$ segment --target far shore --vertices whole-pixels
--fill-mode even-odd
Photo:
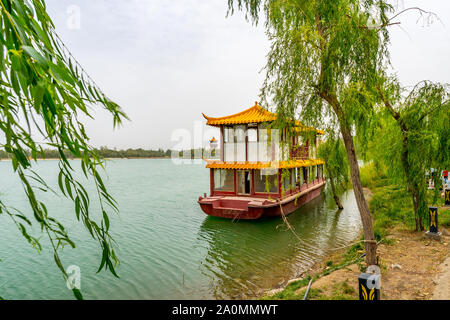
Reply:
[[[117,159],[121,160],[136,159],[171,159],[171,157],[122,157],[118,157],[116,158],[104,158],[102,159],[109,160],[113,160]],[[60,158],[38,158],[35,160],[42,161],[51,161],[60,160]],[[0,161],[11,161],[11,159],[9,158],[0,158]],[[68,160],[80,160],[80,158],[68,158]]]

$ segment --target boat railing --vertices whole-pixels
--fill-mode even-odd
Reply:
[[[317,178],[309,182],[304,182],[304,183],[300,185],[296,185],[296,187],[288,190],[288,191],[285,192],[285,195],[290,195],[294,193],[304,191],[326,180],[323,178],[317,177]]]

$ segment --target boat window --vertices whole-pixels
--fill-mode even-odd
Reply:
[[[257,140],[257,128],[248,128],[248,142],[256,142]]]
[[[234,143],[228,142],[229,143],[224,143],[224,161],[236,161],[235,145]]]
[[[246,145],[245,141],[246,135],[246,126],[244,125],[240,125],[235,127],[235,133],[236,153],[236,157],[235,161],[246,161]]]
[[[234,171],[232,170],[220,169],[214,169],[214,190],[219,191],[234,191]]]
[[[260,124],[258,127],[258,131],[259,141],[268,141],[268,133],[267,126],[263,124]]]
[[[264,162],[276,160],[279,160],[279,149],[278,145],[279,137],[279,133],[278,129],[271,129],[269,125],[265,124],[258,124],[258,161]]]
[[[278,174],[275,170],[271,170],[269,169],[267,170],[255,170],[254,181],[254,189],[256,193],[278,193]]]
[[[237,173],[237,193],[240,194],[250,194],[251,176],[250,171],[244,170],[238,170]]]
[[[235,133],[236,141],[234,142],[245,142],[246,126],[242,125],[240,125],[235,127]]]
[[[236,161],[235,147],[234,138],[234,128],[232,127],[224,127],[224,147],[223,145],[224,151],[223,149],[224,155],[224,161]]]
[[[233,127],[224,127],[224,142],[226,143],[230,143],[234,142],[234,132]]]
[[[247,155],[247,161],[258,161],[258,148],[257,135],[258,133],[257,128],[248,128],[247,134],[248,134]]]

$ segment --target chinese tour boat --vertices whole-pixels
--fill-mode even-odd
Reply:
[[[207,214],[212,216],[235,219],[257,219],[263,217],[273,217],[290,214],[301,206],[320,195],[325,184],[323,173],[323,160],[315,159],[317,146],[320,142],[323,131],[303,126],[299,121],[294,121],[291,126],[281,130],[271,129],[271,125],[277,118],[276,114],[264,109],[256,102],[254,106],[237,114],[216,118],[203,115],[207,121],[207,125],[218,127],[220,131],[220,160],[207,160],[206,168],[210,169],[210,196],[199,197],[198,202],[202,210]]]

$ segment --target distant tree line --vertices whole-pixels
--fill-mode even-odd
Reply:
[[[161,149],[155,150],[146,150],[141,148],[135,149],[118,150],[114,149],[110,149],[104,146],[94,150],[103,158],[170,158],[172,154],[172,150],[169,149],[165,150]],[[192,149],[190,150],[178,151],[178,157],[183,158],[200,158],[204,156],[210,158],[210,156],[206,155],[204,149]],[[52,149],[44,149],[37,153],[39,159],[59,159],[60,157],[58,150]],[[8,159],[12,156],[4,150],[0,149],[0,159]],[[74,158],[70,151],[64,151],[64,154],[69,160]],[[27,150],[26,154],[29,158],[31,155],[31,151]]]

